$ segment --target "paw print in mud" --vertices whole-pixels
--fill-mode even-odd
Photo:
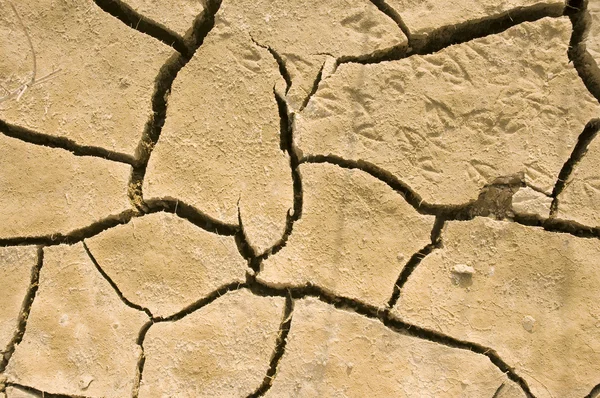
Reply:
[[[600,71],[597,66],[600,10],[594,0],[587,4],[522,0],[496,2],[377,0],[278,1],[178,0],[172,4],[151,0],[20,1],[0,0],[0,204],[0,273],[5,289],[0,290],[0,397],[283,397],[393,397],[594,397],[600,392],[600,307],[596,306],[600,252],[599,163]]]

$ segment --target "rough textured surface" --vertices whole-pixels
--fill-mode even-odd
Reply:
[[[277,64],[268,51],[254,44],[248,35],[225,23],[219,23],[211,32],[203,45],[190,62],[179,74],[170,98],[166,124],[150,161],[144,188],[145,197],[176,196],[213,217],[234,224],[238,222],[238,201],[245,228],[252,244],[260,250],[264,250],[279,239],[284,229],[287,210],[292,206],[292,183],[288,157],[279,148],[279,120],[277,104],[273,92],[274,85],[281,80]]]
[[[0,398],[199,397],[352,397],[597,398],[600,393],[599,216],[600,111],[598,1],[526,0],[325,0],[320,2],[304,0],[0,0],[0,377]]]
[[[288,345],[272,388],[266,396],[271,397],[315,397],[319,396],[340,397],[464,397],[491,397],[502,382],[506,380],[503,374],[484,356],[462,350],[455,349],[395,333],[376,321],[326,305],[315,299],[305,299],[296,304]]]
[[[37,261],[36,248],[31,246],[27,247],[14,247],[0,248],[0,278],[3,287],[0,291],[0,327],[0,349],[4,352],[5,348],[16,332],[18,320],[22,305],[30,283],[32,269]]]
[[[280,252],[266,260],[259,278],[269,283],[298,285],[311,282],[339,294],[382,305],[388,300],[397,277],[405,264],[412,255],[430,242],[430,234],[433,224],[433,217],[420,215],[395,192],[385,184],[359,170],[347,170],[334,165],[302,165],[300,169],[305,190],[304,201],[304,215],[295,225],[295,229],[286,245]]]
[[[74,229],[81,228],[101,218],[124,211],[130,207],[126,194],[129,166],[92,157],[76,157],[63,150],[32,145],[0,134],[0,187],[2,191],[0,198],[0,206],[3,210],[0,228],[0,239],[21,236],[34,236],[68,232]]]
[[[512,208],[515,212],[523,214],[534,214],[546,218],[550,215],[550,211],[552,200],[552,198],[529,187],[525,187],[518,190],[512,197]]]
[[[581,397],[589,393],[598,380],[600,372],[600,306],[597,299],[597,288],[600,282],[600,275],[597,270],[600,247],[598,240],[579,239],[565,234],[558,234],[510,223],[477,219],[471,222],[455,222],[449,224],[443,235],[444,248],[436,251],[422,261],[405,286],[396,310],[404,320],[462,339],[493,347],[504,360],[526,379],[536,397]],[[467,264],[476,271],[471,275],[453,275],[453,268],[458,264]]]
[[[105,13],[92,0],[78,1],[70,0],[57,3],[53,0],[13,2],[30,36],[36,59],[35,82],[22,95],[17,102],[17,95],[0,102],[0,117],[6,121],[31,128],[41,132],[68,138],[85,145],[92,145],[133,154],[138,139],[151,112],[150,101],[155,75],[172,50],[158,41],[134,31],[115,18]],[[30,82],[33,69],[31,50],[24,32],[7,0],[0,5],[0,54],[0,82],[10,93]],[[3,93],[0,98],[9,94]]]
[[[146,360],[140,393],[140,397],[170,396],[210,397],[219,396],[230,397],[247,396],[260,384],[268,367],[283,311],[284,300],[279,298],[260,298],[243,290],[228,294],[206,308],[201,309],[176,323],[163,323],[155,325],[149,331],[144,344]]]
[[[262,45],[270,47],[282,57],[292,78],[292,84],[289,96],[290,102],[295,109],[300,108],[313,87],[313,83],[327,57],[356,56],[377,52],[393,46],[406,45],[406,38],[395,23],[368,1],[360,0],[329,0],[321,1],[316,9],[312,1],[304,0],[244,0],[224,3],[218,17],[222,23],[238,27]]]
[[[564,5],[564,1],[554,0],[548,0],[544,1],[534,0],[479,0],[475,2],[466,0],[453,0],[449,1],[429,0],[387,0],[387,3],[395,9],[402,17],[410,31],[415,34],[425,34],[443,26],[465,23],[508,12],[516,8],[531,6],[537,4],[553,4]]]
[[[126,3],[141,14],[159,23],[183,36],[192,26],[194,20],[204,9],[203,4],[201,0],[180,0],[167,2],[160,0],[126,0]]]
[[[125,297],[137,304],[150,309],[154,316],[167,316],[180,310],[219,287],[236,280],[243,282],[245,273],[246,265],[237,250],[233,237],[222,237],[205,231],[174,215],[165,213],[159,213],[132,220],[129,224],[112,229],[86,241],[89,249],[100,266],[119,287]]]
[[[597,137],[589,146],[588,151],[579,164],[576,165],[563,191],[559,196],[558,217],[566,219],[570,219],[587,225],[600,227],[600,170],[598,166],[600,161],[600,141]]]
[[[26,385],[35,385],[38,389],[51,393],[111,397],[123,397],[131,394],[137,361],[140,351],[136,344],[137,332],[147,318],[143,313],[125,306],[109,284],[96,270],[81,244],[71,246],[63,246],[44,249],[44,263],[40,277],[39,289],[29,317],[27,329],[22,342],[17,347],[7,369],[8,381]]]
[[[586,90],[566,54],[572,27],[568,19],[561,18],[521,24],[504,32],[447,48],[433,55],[411,57],[403,60],[372,65],[349,64],[340,66],[335,74],[321,83],[318,91],[298,118],[298,144],[305,154],[333,154],[345,157],[370,161],[400,177],[430,202],[445,203],[460,203],[476,198],[481,187],[498,177],[523,172],[533,185],[545,191],[550,191],[564,162],[568,157],[583,126],[600,112],[597,102]]]

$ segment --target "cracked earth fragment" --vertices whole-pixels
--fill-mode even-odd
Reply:
[[[396,192],[380,181],[361,171],[344,169],[332,164],[302,164],[299,169],[303,177],[304,197],[303,217],[295,223],[294,230],[285,246],[281,251],[265,260],[258,278],[268,283],[294,285],[301,285],[308,282],[321,286],[338,294],[363,300],[378,305],[384,305],[393,290],[394,283],[404,265],[414,253],[430,242],[430,234],[435,218],[419,214]]]
[[[600,245],[597,239],[580,239],[567,234],[558,234],[510,223],[479,218],[469,222],[450,222],[443,233],[444,247],[425,258],[404,287],[395,311],[406,321],[463,339],[491,347],[526,380],[535,397],[581,397],[588,393],[597,382],[600,371],[600,306],[597,299],[597,288],[600,281],[597,270],[597,260],[600,256]],[[473,274],[457,274],[456,269],[461,266],[473,267]]]
[[[0,134],[0,171],[0,186],[2,190],[0,197],[0,205],[3,209],[3,221],[0,227],[0,238],[11,238],[27,236],[50,235],[57,233],[66,233],[74,229],[83,227],[108,215],[122,212],[130,207],[126,191],[126,186],[129,175],[129,166],[92,157],[77,157],[66,151],[29,144]]]
[[[23,340],[17,347],[6,369],[7,381],[31,386],[50,393],[111,397],[122,397],[130,395],[134,380],[137,360],[140,353],[136,342],[138,331],[147,318],[144,313],[125,306],[110,285],[96,270],[81,243],[73,246],[61,246],[45,248],[44,263],[41,272],[38,292],[32,306]]]
[[[114,150],[133,154],[137,144],[136,140],[151,112],[150,100],[156,73],[173,50],[152,38],[130,29],[115,18],[105,13],[92,1],[66,1],[56,5],[53,0],[13,2],[30,36],[35,57],[35,69],[29,44],[16,16],[5,1],[0,6],[0,34],[4,39],[0,43],[0,83],[8,92],[0,93],[0,98],[6,97],[0,104],[0,118],[10,123],[27,127],[45,133],[68,138],[80,144],[99,146]],[[19,88],[26,90],[21,95]]]
[[[36,263],[37,259],[37,248],[30,246],[24,246],[22,247],[14,247],[0,248],[0,279],[4,287],[0,291],[0,337],[0,349],[3,355],[7,352],[8,344],[16,333],[21,310],[30,282],[32,269]],[[0,355],[0,363],[2,363],[2,358]]]
[[[239,254],[233,237],[224,237],[205,231],[174,215],[161,212],[134,219],[130,223],[106,231],[86,241],[90,251],[98,263],[129,300],[150,310],[154,316],[165,317],[175,313],[224,284],[236,281],[244,282],[246,263]]]
[[[164,128],[148,165],[144,188],[145,197],[175,196],[215,218],[228,223],[238,224],[238,202],[245,230],[252,245],[260,252],[274,244],[280,237],[285,227],[287,210],[292,207],[293,197],[291,176],[288,156],[280,150],[280,124],[278,109],[273,90],[276,83],[282,81],[277,64],[267,50],[254,44],[250,37],[236,27],[217,22],[192,60],[182,69],[174,83]]]
[[[538,1],[540,0],[479,0],[475,2],[467,0],[440,1],[436,0],[387,0],[388,4],[400,13],[410,32],[415,35],[426,35],[437,28],[464,23],[477,22],[484,18],[508,12],[517,8],[532,6],[554,8],[560,11],[564,6],[564,1],[556,0]]]
[[[516,212],[521,214],[536,215],[543,218],[549,218],[552,200],[551,197],[543,193],[537,191],[529,187],[521,187],[512,197],[512,209]]]
[[[596,136],[589,146],[585,154],[578,164],[574,166],[573,171],[566,183],[562,192],[558,197],[558,217],[571,220],[591,226],[600,226],[600,171],[598,167],[600,163],[600,140]]]
[[[135,10],[145,16],[159,23],[183,36],[191,27],[195,18],[204,10],[202,1],[198,0],[180,0],[167,2],[160,0],[124,0],[125,3],[129,5]]]
[[[532,23],[524,23],[500,33],[446,48],[434,54],[371,65],[342,64],[334,75],[322,82],[309,104],[297,117],[297,145],[306,154],[334,154],[350,159],[362,159],[374,163],[399,176],[430,203],[459,204],[475,198],[483,185],[492,182],[496,177],[524,172],[527,181],[549,193],[564,162],[568,157],[584,125],[600,111],[597,101],[588,93],[566,55],[571,31],[568,19],[545,19]]]
[[[507,381],[506,376],[484,356],[467,351],[448,347],[391,331],[376,321],[329,306],[312,297],[297,302],[285,354],[281,361],[276,379],[266,397],[312,397],[323,396],[356,397],[491,397],[501,383]]]
[[[357,56],[378,52],[394,46],[406,46],[406,38],[395,23],[368,1],[362,0],[327,0],[319,2],[318,8],[314,7],[313,2],[305,0],[245,0],[225,3],[216,18],[223,23],[239,27],[259,43],[271,48],[280,55],[291,76],[291,86],[288,96],[289,101],[293,109],[299,109],[312,89],[315,80],[327,57]]]
[[[140,391],[139,398],[162,396],[210,397],[219,396],[236,397],[247,396],[261,383],[269,365],[269,360],[278,334],[278,330],[284,308],[284,299],[271,297],[258,297],[245,290],[229,293],[203,308],[174,323],[166,322],[153,325],[148,332],[144,342],[145,362]]]

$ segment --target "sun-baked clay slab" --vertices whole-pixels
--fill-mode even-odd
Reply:
[[[315,80],[327,56],[338,57],[368,54],[395,46],[406,45],[406,38],[397,25],[388,17],[377,9],[370,1],[358,0],[327,0],[316,3],[309,0],[243,0],[230,2],[225,1],[216,17],[224,24],[239,27],[262,45],[271,47],[282,57],[292,78],[292,86],[288,97],[294,109],[298,109],[311,91]]]
[[[136,342],[139,329],[148,319],[144,313],[128,307],[119,299],[118,295],[96,269],[81,244],[45,248],[39,286],[28,320],[23,340],[17,347],[6,370],[9,381],[31,386],[49,393],[122,398],[131,394],[140,349]]]
[[[600,2],[596,0],[592,0],[588,2],[588,9],[591,16],[591,25],[588,34],[586,42],[586,49],[592,56],[595,59],[596,63],[600,65]]]
[[[366,318],[357,314],[336,309],[313,298],[298,301],[295,307],[285,353],[280,362],[273,386],[265,397],[315,397],[321,396],[334,397],[427,397],[490,397],[507,378],[485,356],[393,332],[378,321]]]
[[[584,239],[511,223],[479,218],[469,222],[450,222],[442,235],[444,247],[427,256],[413,273],[402,291],[395,311],[405,320],[458,338],[491,347],[526,380],[535,396],[540,398],[561,397],[568,398],[585,396],[597,384],[600,371],[600,306],[597,295],[600,278],[598,263],[600,256],[600,242],[595,239]]]
[[[254,296],[246,290],[230,293],[205,307],[174,323],[159,323],[152,326],[148,332],[144,344],[144,350],[146,358],[139,398],[162,396],[203,397],[240,397],[247,396],[261,384],[269,366],[269,361],[274,348],[284,308],[284,300],[280,298]]]
[[[37,249],[32,246],[22,246],[20,247],[8,247],[0,248],[0,280],[3,287],[0,291],[0,350],[3,351],[15,334],[21,309],[31,281],[32,268],[37,264]]]
[[[160,67],[172,52],[170,48],[152,37],[137,32],[103,11],[90,0],[56,2],[51,0],[13,2],[31,38],[36,57],[36,78],[39,82],[26,90],[18,100],[14,97],[0,102],[0,119],[45,133],[68,138],[80,144],[98,146],[113,150],[133,154],[151,111],[151,96],[154,89],[154,81]],[[13,91],[29,80],[33,71],[32,56],[25,34],[7,1],[0,5],[0,36],[8,39],[0,41],[0,82],[8,91]],[[7,96],[5,91],[0,97]]]
[[[144,186],[145,198],[173,196],[222,221],[233,224],[238,224],[238,202],[245,229],[252,244],[261,252],[275,243],[283,234],[287,212],[292,206],[293,199],[291,174],[288,157],[280,148],[280,122],[277,105],[273,91],[275,83],[282,81],[277,64],[268,51],[254,44],[249,37],[235,28],[220,22],[210,33],[193,58],[179,74],[170,97],[166,123],[149,163]]]
[[[401,16],[411,33],[416,34],[425,34],[443,26],[472,22],[478,22],[482,19],[506,13],[519,8],[536,5],[540,7],[545,4],[547,9],[560,10],[564,8],[564,1],[556,0],[541,1],[537,0],[479,0],[475,2],[466,0],[453,0],[449,1],[431,0],[387,0],[388,4],[394,8]]]
[[[523,23],[504,32],[446,48],[435,54],[372,65],[344,64],[328,79],[324,80],[304,111],[297,118],[297,143],[304,154],[335,154],[346,158],[370,161],[396,175],[415,189],[426,201],[448,204],[462,203],[476,198],[481,188],[499,177],[524,172],[526,178],[532,185],[549,193],[563,164],[568,157],[584,125],[600,111],[597,101],[589,94],[567,57],[567,49],[571,33],[571,24],[567,18],[553,19],[546,18],[534,23]]]
[[[196,17],[204,10],[203,3],[201,0],[179,0],[166,2],[161,0],[126,0],[126,3],[139,13],[157,22],[183,36],[191,27]]]
[[[435,217],[420,215],[396,192],[382,182],[361,171],[344,169],[331,164],[303,164],[299,168],[303,178],[304,197],[302,218],[294,224],[294,229],[285,247],[279,252],[264,261],[260,279],[270,283],[292,285],[298,285],[310,282],[342,295],[360,299],[382,306],[389,298],[401,269],[412,255],[430,242],[430,234]]]
[[[131,207],[127,198],[127,183],[131,166],[93,157],[76,157],[68,151],[29,144],[0,134],[0,206],[3,210],[0,228],[0,238],[46,235],[69,232],[75,229],[81,228],[109,215],[119,213]]]
[[[110,229],[86,241],[90,251],[101,267],[119,287],[124,296],[133,302],[149,309],[154,316],[167,316],[177,312],[221,286],[236,281],[243,282],[247,266],[245,261],[239,254],[233,237],[224,237],[206,231],[172,214],[162,212],[132,219],[128,224]]]

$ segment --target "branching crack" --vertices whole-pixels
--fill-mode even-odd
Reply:
[[[347,63],[353,63],[370,64],[403,59],[415,55],[421,55],[432,54],[452,45],[465,43],[476,39],[499,33],[524,22],[533,22],[546,17],[559,17],[563,15],[565,7],[561,4],[555,3],[540,3],[529,6],[519,7],[494,15],[440,27],[425,34],[411,33],[409,37],[409,47],[403,46],[395,46],[382,51],[356,56],[345,56],[338,58],[338,64]]]
[[[38,290],[39,284],[40,274],[43,264],[44,256],[43,247],[39,246],[37,249],[37,259],[36,264],[32,267],[29,287],[22,303],[17,322],[15,333],[5,349],[1,358],[0,359],[0,374],[4,372],[17,346],[22,340],[25,333],[30,312]],[[8,285],[6,288],[10,288]]]
[[[275,348],[270,361],[269,367],[261,385],[252,393],[248,395],[248,398],[262,397],[271,387],[276,375],[279,363],[284,354],[287,343],[287,337],[291,328],[293,313],[295,302],[290,296],[287,296],[284,312],[277,339]]]
[[[64,149],[72,153],[77,156],[88,156],[97,157],[134,166],[135,162],[134,156],[109,150],[99,147],[81,145],[65,137],[60,137],[41,133],[22,127],[10,124],[4,121],[0,120],[0,132],[6,136],[14,138],[29,143],[41,146]]]
[[[153,316],[150,310],[147,308],[132,302],[126,298],[117,285],[107,273],[103,269],[98,262],[89,249],[84,240],[82,243],[85,250],[87,254],[97,270],[102,276],[110,285],[117,294],[121,301],[127,306],[136,310],[144,312],[148,317],[152,318]]]
[[[478,199],[457,205],[444,205],[427,203],[411,188],[391,173],[371,163],[361,160],[347,160],[335,155],[307,155],[300,160],[300,164],[305,163],[325,163],[334,164],[340,167],[350,169],[359,169],[378,179],[400,194],[415,210],[421,214],[438,216],[447,221],[467,221],[479,217],[494,217],[495,219],[515,222],[526,226],[541,227],[547,231],[570,234],[578,237],[593,238],[600,238],[600,227],[592,227],[581,224],[574,221],[555,218],[546,218],[535,215],[515,213],[512,209],[512,197],[520,187],[526,186],[523,174],[518,174],[513,176],[501,177],[481,190]]]
[[[97,6],[107,13],[111,15],[119,20],[129,27],[140,32],[148,35],[166,44],[182,54],[187,55],[190,51],[183,37],[161,24],[139,13],[125,3],[120,0],[94,0]]]
[[[184,40],[188,49],[187,53],[173,54],[161,68],[157,76],[151,102],[152,114],[147,122],[140,141],[136,150],[136,164],[133,168],[129,184],[128,194],[133,206],[141,211],[147,211],[147,206],[143,197],[143,183],[148,163],[152,152],[158,141],[166,120],[168,99],[175,79],[183,67],[189,62],[208,34],[214,26],[215,16],[221,4],[221,0],[206,0],[205,9],[196,19],[192,27],[186,34]]]
[[[393,289],[393,292],[388,302],[388,308],[393,308],[397,303],[400,297],[401,291],[410,276],[424,258],[436,249],[442,247],[442,239],[441,235],[446,221],[441,217],[436,217],[436,219],[431,234],[431,242],[425,246],[411,257],[402,270],[398,277]]]
[[[569,178],[574,169],[586,153],[590,144],[600,130],[600,119],[594,119],[587,123],[584,129],[578,138],[578,140],[569,158],[565,163],[560,171],[551,196],[553,200],[551,205],[550,216],[555,217],[558,210],[559,201],[558,197],[564,189]]]

